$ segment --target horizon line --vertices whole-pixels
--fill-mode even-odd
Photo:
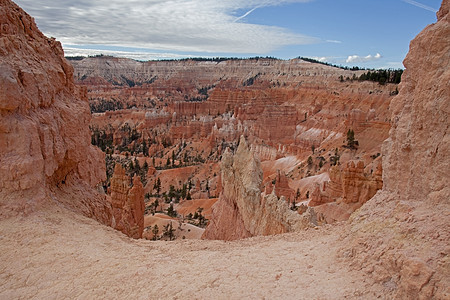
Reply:
[[[311,63],[315,63],[337,68],[345,70],[351,70],[355,71],[362,70],[403,70],[406,68],[378,68],[362,67],[355,65],[351,66],[345,65],[338,65],[327,62],[320,61],[314,58],[298,56],[296,57],[285,59],[272,56],[254,56],[244,57],[210,56],[212,57],[204,56],[196,56],[180,58],[166,58],[143,60],[136,59],[127,57],[117,56],[105,54],[99,54],[95,55],[87,55],[63,56],[69,60],[81,60],[85,58],[116,58],[127,59],[139,62],[149,62],[172,61],[185,61],[189,60],[198,61],[210,61],[219,63],[223,61],[234,60],[255,60],[264,59],[273,60],[288,61],[298,59]]]

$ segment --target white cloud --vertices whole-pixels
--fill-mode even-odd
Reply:
[[[244,18],[250,14],[258,8],[260,7],[258,6],[256,7],[255,7],[252,9],[248,11],[243,15],[235,19],[234,22],[236,22]]]
[[[326,56],[321,57],[315,56],[311,56],[310,58],[317,60],[317,61],[330,63],[330,62],[335,60],[336,57]]]
[[[280,5],[297,2],[307,2],[312,0],[229,0],[225,1],[209,0],[131,0],[127,1],[119,0],[16,0],[28,13],[35,17],[39,27],[46,35],[55,37],[65,45],[104,45],[151,49],[162,51],[241,53],[265,54],[287,45],[316,43],[319,39],[294,33],[284,28],[246,23],[241,20],[257,8]]]
[[[411,0],[401,0],[404,2],[415,6],[435,13],[437,12],[437,10],[431,7],[415,1]]]
[[[343,41],[335,40],[326,40],[326,42],[331,43],[341,44],[342,42]]]
[[[382,57],[381,54],[377,53],[374,55],[368,55],[363,57],[356,55],[352,55],[347,57],[349,58],[346,59],[346,63],[360,63],[374,61],[379,59]]]
[[[89,49],[77,48],[68,46],[64,46],[64,52],[65,56],[91,56],[100,55],[100,54],[118,57],[124,57],[142,61],[154,60],[171,59],[179,59],[183,58],[196,57],[197,55],[176,54],[168,52],[158,53],[153,52],[137,51],[131,51],[109,50]],[[207,58],[207,56],[201,56]]]

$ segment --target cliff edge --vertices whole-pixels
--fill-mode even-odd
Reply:
[[[438,14],[438,22],[425,28],[410,44],[410,51],[404,61],[406,69],[403,75],[400,92],[393,100],[390,107],[392,114],[392,127],[388,138],[383,145],[383,189],[379,192],[356,213],[351,218],[350,231],[346,241],[350,246],[343,249],[342,254],[354,268],[365,270],[376,282],[382,284],[399,299],[413,298],[420,299],[446,299],[450,297],[449,283],[450,273],[449,255],[450,227],[450,188],[448,182],[450,175],[450,137],[449,133],[450,91],[450,28],[449,1],[444,0]]]
[[[90,136],[89,129],[90,113],[85,90],[77,87],[73,81],[73,68],[65,59],[61,44],[52,38],[46,38],[38,29],[33,19],[14,3],[8,0],[0,0],[0,179],[0,211],[2,215],[31,212],[38,206],[49,199],[67,199],[65,204],[75,210],[106,224],[111,223],[111,207],[105,196],[98,193],[93,187],[106,178],[102,152],[90,145]]]

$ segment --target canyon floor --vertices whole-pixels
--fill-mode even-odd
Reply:
[[[74,213],[56,204],[48,204],[27,216],[2,219],[0,223],[0,299],[64,299],[111,299],[202,298],[228,299],[251,298],[316,299],[375,298],[386,295],[382,286],[373,284],[364,272],[352,270],[338,256],[345,230],[345,224],[327,226],[298,233],[267,237],[258,237],[231,242],[217,241],[179,240],[173,242],[134,240],[111,228],[101,225],[93,220]]]

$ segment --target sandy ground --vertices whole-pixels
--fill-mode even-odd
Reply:
[[[383,296],[381,287],[374,285],[359,271],[351,270],[337,256],[342,241],[339,233],[344,225],[307,230],[301,233],[255,238],[232,242],[188,240],[178,240],[173,242],[133,240],[114,230],[55,205],[49,205],[30,215],[0,220],[0,299],[176,299],[180,298],[195,299],[265,299],[337,299],[352,298],[369,299]]]

